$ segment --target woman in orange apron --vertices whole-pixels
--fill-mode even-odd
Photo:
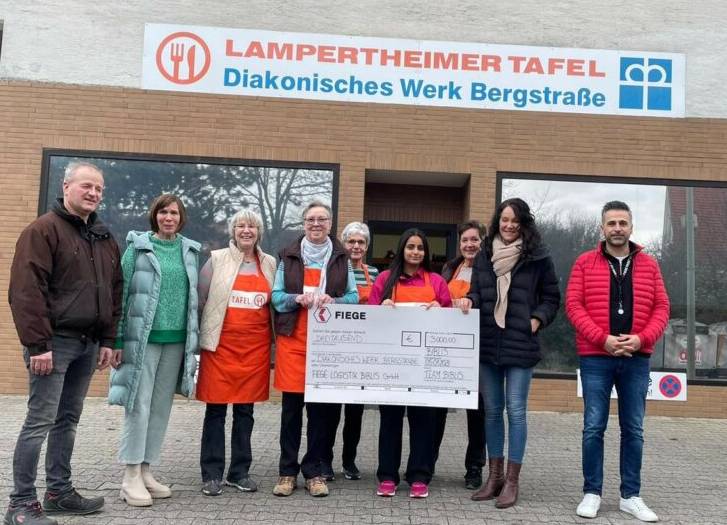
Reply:
[[[276,353],[274,387],[282,392],[280,443],[279,479],[273,490],[276,496],[289,496],[297,487],[297,474],[303,472],[306,488],[312,496],[326,496],[328,492],[326,480],[322,475],[322,465],[334,440],[340,413],[340,404],[322,403],[304,403],[308,310],[331,302],[344,303],[358,303],[358,295],[350,262],[343,246],[331,235],[331,210],[328,205],[315,201],[305,207],[303,214],[304,234],[280,252],[280,263],[276,272],[272,295],[272,303],[275,310]],[[299,464],[298,459],[301,437],[302,415],[305,404],[308,418],[306,453]]]
[[[378,268],[367,265],[364,261],[370,240],[370,233],[367,225],[360,222],[351,222],[341,232],[341,241],[347,253],[352,266],[359,297],[359,304],[367,304],[371,289],[379,273]],[[344,410],[344,422],[342,434],[343,441],[342,462],[342,473],[347,480],[361,480],[361,474],[355,462],[358,444],[360,440],[364,404],[346,404]],[[322,475],[329,481],[333,481],[335,477],[332,465],[333,459],[333,450],[335,443],[335,432],[322,465]],[[340,420],[340,412],[336,421],[336,428]]]
[[[401,460],[403,417],[406,411],[409,427],[409,437],[410,451],[405,476],[406,481],[410,484],[410,498],[424,498],[428,496],[428,487],[434,470],[435,408],[425,407],[380,405],[380,414],[378,482],[377,495],[387,497],[394,496],[400,479],[399,468]],[[429,248],[426,236],[418,229],[413,228],[404,232],[400,239],[398,249],[389,269],[381,274],[373,286],[369,299],[369,304],[420,306],[424,308],[451,306],[451,299],[446,283],[441,276],[431,273]]]
[[[480,251],[481,243],[486,233],[485,227],[476,221],[468,221],[459,226],[458,231],[460,256],[447,262],[442,269],[442,276],[448,283],[448,287],[454,307],[460,307],[462,300],[469,291],[473,265],[475,258]],[[465,487],[470,490],[478,489],[482,483],[482,470],[485,464],[486,454],[485,450],[484,411],[483,401],[480,395],[477,409],[466,410],[467,417],[468,444],[465,457]],[[447,414],[447,409],[437,409],[437,430],[435,440],[435,459],[438,456],[445,429]]]
[[[224,484],[246,492],[257,491],[257,483],[248,475],[252,460],[251,439],[254,403],[267,400],[269,396],[270,350],[272,337],[270,304],[270,298],[275,269],[275,259],[258,248],[262,232],[262,221],[257,214],[248,210],[242,210],[233,216],[229,223],[231,239],[228,248],[214,251],[200,273],[200,308],[202,312],[200,331],[201,354],[196,398],[207,403],[202,436],[200,460],[204,495],[214,496],[221,494],[225,467],[225,422],[228,404],[233,404],[233,420],[230,464]]]

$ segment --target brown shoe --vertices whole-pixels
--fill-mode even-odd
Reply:
[[[505,483],[499,496],[497,497],[495,507],[502,509],[511,507],[517,503],[519,488],[519,475],[521,468],[521,464],[508,461],[507,472],[505,479]]]
[[[477,501],[491,500],[499,495],[505,482],[504,471],[504,460],[503,456],[498,458],[489,458],[489,472],[488,477],[483,487],[472,494],[471,499]]]
[[[327,484],[325,479],[321,476],[317,476],[306,480],[305,485],[306,490],[314,497],[323,497],[328,496],[329,492]]]
[[[297,481],[295,476],[280,476],[277,483],[272,490],[274,495],[283,497],[290,496],[297,487]]]

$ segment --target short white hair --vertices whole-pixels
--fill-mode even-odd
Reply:
[[[89,162],[83,161],[73,161],[68,164],[64,171],[64,175],[63,182],[67,182],[71,180],[78,169],[84,167],[92,169],[96,171],[103,177],[103,172],[94,164]]]
[[[344,228],[341,234],[341,240],[344,244],[352,235],[358,235],[362,236],[365,240],[367,245],[371,244],[370,243],[370,231],[368,227],[365,223],[359,222],[351,222]]]
[[[235,227],[239,221],[243,221],[255,225],[258,231],[256,246],[259,244],[263,236],[263,222],[261,216],[251,209],[241,209],[234,214],[228,221],[228,232],[231,239],[235,240]]]
[[[307,213],[312,209],[318,207],[324,208],[327,212],[329,219],[332,219],[332,208],[327,204],[319,200],[313,200],[305,206],[302,212],[301,218],[305,220]]]

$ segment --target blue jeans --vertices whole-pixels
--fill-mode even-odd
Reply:
[[[584,477],[583,492],[601,495],[603,479],[604,433],[607,427],[612,386],[616,387],[618,398],[618,412],[621,435],[620,444],[620,475],[621,479],[620,492],[623,498],[638,496],[640,492],[640,474],[642,462],[643,442],[643,422],[645,411],[645,403],[649,382],[649,358],[636,355],[630,358],[602,356],[585,356],[580,358],[580,371],[583,390],[584,412],[584,427],[582,441],[582,465]]]
[[[54,493],[64,493],[71,490],[71,458],[74,446],[77,427],[88,388],[97,363],[98,344],[89,340],[58,336],[52,336],[53,371],[48,375],[36,375],[29,372],[29,394],[27,415],[16,443],[13,460],[13,471],[14,489],[10,496],[11,505],[15,506],[38,500],[35,483],[39,458],[42,446],[47,437],[45,464],[47,490]],[[26,369],[29,365],[29,353],[24,349]]]
[[[480,388],[483,398],[485,410],[485,432],[488,456],[492,458],[499,458],[504,457],[504,440],[505,430],[504,426],[503,409],[507,408],[509,434],[508,439],[508,461],[521,464],[523,460],[527,438],[527,402],[533,369],[511,366],[500,366],[484,363],[480,363]]]

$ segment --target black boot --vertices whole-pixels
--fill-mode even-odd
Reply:
[[[469,466],[464,477],[465,479],[465,488],[469,490],[475,490],[479,488],[482,484],[482,467],[478,465],[473,466]]]

